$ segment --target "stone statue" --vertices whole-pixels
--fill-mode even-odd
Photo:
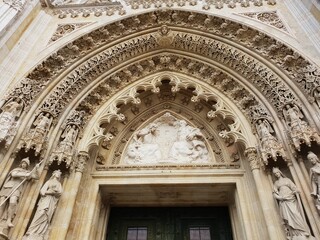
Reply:
[[[290,128],[290,135],[292,139],[294,145],[297,150],[300,151],[300,144],[304,142],[307,146],[311,146],[311,141],[314,141],[320,144],[320,138],[318,134],[315,129],[313,129],[303,120],[304,116],[298,107],[294,104],[286,104],[284,109],[283,112],[286,122]]]
[[[316,205],[317,209],[319,212],[320,214],[320,161],[316,154],[312,153],[314,152],[309,152],[307,156],[307,158],[313,165],[313,167],[311,167],[310,172],[311,187],[312,191],[311,194],[316,200]]]
[[[68,125],[67,125],[61,136],[63,139],[58,145],[54,151],[52,152],[51,157],[49,162],[52,163],[53,161],[57,161],[58,165],[59,165],[64,161],[68,167],[71,163],[73,158],[74,152],[74,148],[75,144],[78,134],[79,130],[76,124],[70,124]]]
[[[34,123],[35,127],[36,125],[34,135],[34,139],[40,139],[38,140],[45,138],[46,134],[48,131],[50,127],[51,123],[51,115],[48,113],[43,113],[38,116]]]
[[[23,185],[26,180],[34,179],[38,179],[39,175],[38,170],[39,164],[36,165],[35,170],[30,172],[28,169],[30,162],[28,158],[22,159],[19,167],[15,168],[9,173],[7,178],[3,186],[0,191],[0,210],[1,228],[9,228],[13,227],[12,221],[15,215],[17,205],[22,191]]]
[[[273,168],[273,173],[277,179],[274,183],[274,190],[273,195],[277,200],[279,204],[280,215],[284,222],[284,224],[288,231],[292,240],[297,239],[295,240],[302,239],[300,240],[307,239],[315,239],[310,236],[310,231],[306,221],[301,203],[300,197],[297,190],[296,186],[289,178],[285,177],[281,171],[277,168]]]
[[[262,157],[264,162],[268,162],[268,158],[270,158],[270,157],[276,161],[278,156],[280,155],[284,157],[284,151],[282,146],[278,141],[271,133],[273,133],[274,132],[270,124],[267,119],[259,119],[256,124],[256,127],[258,135],[260,140]]]
[[[17,120],[20,116],[23,109],[23,103],[21,99],[19,98],[15,98],[17,99],[13,99],[5,104],[1,109],[2,111],[0,115],[0,141],[5,140],[7,141],[9,137],[13,134],[11,132],[16,126],[16,122]]]
[[[26,137],[21,140],[19,148],[20,148],[24,147],[26,151],[32,148],[36,149],[35,150],[35,155],[38,155],[42,149],[43,144],[44,144],[47,139],[47,133],[49,132],[51,125],[52,121],[52,117],[50,113],[46,112],[41,112],[38,116],[33,123],[34,128],[29,130],[29,131]]]
[[[317,103],[317,104],[320,109],[320,86],[318,86],[314,89],[313,94],[314,98],[316,103]]]
[[[36,212],[30,225],[23,239],[24,240],[43,240],[48,238],[47,233],[48,235],[48,229],[50,224],[59,199],[62,193],[62,186],[60,182],[61,174],[61,170],[57,170],[52,173],[51,178],[44,184],[40,191],[40,195],[41,197],[38,203]]]
[[[64,148],[65,151],[72,151],[73,146],[75,143],[78,133],[78,129],[76,125],[68,125],[63,133],[61,137],[64,138],[61,142],[60,144],[61,148],[62,146],[66,146]]]

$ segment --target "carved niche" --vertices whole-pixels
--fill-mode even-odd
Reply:
[[[167,112],[163,115],[147,125],[147,126],[139,130],[135,131],[122,157],[122,163],[130,165],[150,165],[173,164],[186,164],[207,163],[212,162],[212,157],[209,153],[205,139],[200,130],[200,129],[193,127],[184,120],[178,119]]]

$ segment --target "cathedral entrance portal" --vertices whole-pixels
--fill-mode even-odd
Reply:
[[[164,240],[209,240],[213,239],[218,240],[232,240],[232,234],[229,213],[227,207],[164,207],[160,208],[150,207],[145,208],[140,207],[136,208],[111,208],[110,220],[108,226],[108,233],[107,240],[149,240],[153,239]]]

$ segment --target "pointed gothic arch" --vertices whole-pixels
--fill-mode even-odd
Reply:
[[[275,219],[274,214],[267,214],[267,206],[271,198],[262,193],[260,187],[270,188],[266,182],[260,183],[257,171],[260,165],[255,148],[258,140],[254,133],[257,119],[272,119],[276,137],[286,143],[285,151],[290,152],[290,142],[281,130],[287,128],[282,115],[283,109],[288,103],[308,107],[303,109],[304,120],[319,129],[318,108],[312,103],[313,92],[320,82],[319,68],[306,57],[277,39],[273,38],[262,32],[231,20],[195,12],[176,10],[150,12],[123,19],[98,28],[58,49],[40,63],[10,92],[5,100],[19,96],[25,103],[25,111],[21,117],[21,126],[2,163],[4,167],[2,178],[8,173],[14,160],[11,155],[28,134],[35,118],[45,111],[52,115],[52,125],[49,124],[47,148],[40,153],[43,158],[52,160],[51,156],[60,145],[62,133],[68,124],[78,126],[77,140],[73,142],[80,152],[79,158],[74,157],[69,165],[75,169],[68,184],[76,189],[72,199],[64,199],[61,204],[65,207],[73,206],[81,180],[84,164],[88,163],[96,181],[88,178],[88,171],[84,174],[89,183],[93,182],[92,198],[101,208],[99,187],[106,185],[106,179],[102,180],[100,175],[95,170],[95,159],[100,156],[97,151],[103,141],[121,143],[109,134],[112,124],[124,122],[128,106],[141,103],[143,95],[149,92],[153,95],[160,94],[164,79],[173,88],[168,92],[185,95],[196,103],[200,102],[208,111],[201,118],[232,120],[224,134],[243,145],[240,155],[242,160],[248,160],[250,164],[246,163],[245,169],[255,171],[253,174],[236,173],[247,180],[236,179],[237,189],[252,196],[257,193],[261,202],[257,219],[264,223],[271,219]],[[312,229],[318,237],[320,230],[309,199],[303,199]],[[237,221],[238,227],[245,222],[252,211],[242,200],[237,203],[243,214]],[[244,231],[236,234],[253,239],[264,235],[246,226]],[[278,233],[277,222],[268,226],[268,233],[270,237]],[[79,213],[93,219],[95,209],[86,209]],[[88,237],[93,237],[87,227],[82,221],[80,233],[84,233]],[[26,226],[25,217],[30,217],[30,213],[24,211],[20,217],[20,224]],[[245,183],[253,188],[252,192],[243,190]],[[23,229],[12,233],[16,237],[23,235]],[[248,178],[255,179],[257,186],[250,184]],[[65,237],[69,229],[64,229],[60,234]],[[67,221],[75,221],[69,213]],[[59,213],[57,219],[63,216]]]

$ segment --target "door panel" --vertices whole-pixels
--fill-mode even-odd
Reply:
[[[214,207],[180,208],[175,208],[112,208],[108,228],[108,233],[107,240],[191,240],[232,240],[232,234],[229,214],[227,207]],[[138,234],[140,228],[142,234]],[[145,232],[147,232],[147,236],[145,239]],[[128,232],[132,234],[128,236]],[[135,235],[137,237],[131,237]]]

